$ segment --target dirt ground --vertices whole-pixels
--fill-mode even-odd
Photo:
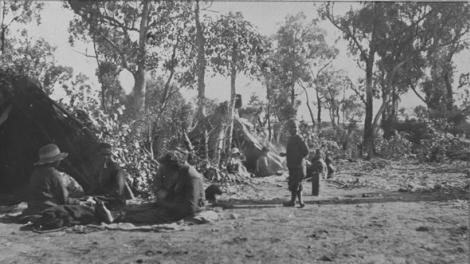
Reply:
[[[304,182],[304,192],[307,204],[305,208],[284,208],[280,203],[288,198],[285,176],[276,176],[254,179],[248,184],[228,187],[227,192],[221,198],[225,209],[217,208],[222,219],[214,223],[190,226],[189,230],[158,233],[151,232],[103,231],[80,234],[64,231],[42,234],[20,230],[20,224],[0,223],[0,263],[404,263],[469,263],[469,238],[468,171],[468,163],[432,165],[426,165],[410,162],[381,162],[376,163],[350,162],[338,163],[339,173],[331,180],[322,182],[321,197],[310,197],[310,182]]]

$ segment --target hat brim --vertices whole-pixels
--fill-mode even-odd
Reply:
[[[68,155],[68,153],[66,153],[62,152],[64,153],[60,153],[57,155],[56,156],[45,159],[41,159],[37,162],[33,164],[35,165],[40,165],[47,164],[59,161],[65,159]]]

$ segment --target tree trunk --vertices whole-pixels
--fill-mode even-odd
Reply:
[[[291,87],[291,105],[294,110],[295,102],[295,85],[294,83]]]
[[[330,105],[328,109],[328,110],[330,117],[331,124],[333,128],[336,128],[335,115],[335,110],[334,105]]]
[[[373,90],[372,83],[373,71],[374,55],[372,50],[370,50],[371,55],[366,61],[366,108],[364,128],[363,141],[364,150],[366,151],[367,159],[369,159],[373,156],[374,144],[374,136],[372,123],[373,115]]]
[[[382,93],[382,107],[384,108],[382,112],[381,126],[383,130],[383,136],[386,140],[390,138],[392,134],[391,129],[390,119],[391,109],[391,105],[388,103],[389,99],[389,94],[388,89],[389,87],[385,84],[383,84]]]
[[[196,0],[195,5],[195,11],[196,33],[196,44],[198,53],[197,54],[197,71],[196,69],[197,74],[198,96],[198,110],[197,112],[199,117],[205,117],[206,113],[205,112],[205,69],[206,65],[205,52],[205,38],[203,34],[203,29],[200,20],[199,4],[199,0]]]
[[[0,50],[3,55],[5,48],[5,28],[2,27],[1,36],[1,48]]]
[[[317,122],[318,127],[317,131],[319,132],[321,129],[321,109],[322,111],[321,105],[321,101],[319,93],[318,88],[316,88],[316,92],[317,106],[317,118],[318,124]]]
[[[224,150],[224,140],[226,132],[226,127],[224,124],[220,124],[218,132],[215,146],[214,159],[214,163],[217,167],[220,166],[221,159],[223,148]]]
[[[315,121],[313,111],[310,105],[309,99],[308,95],[307,90],[304,86],[303,88],[305,93],[306,100],[306,104],[308,108],[312,123],[313,126],[315,126]]]
[[[339,105],[337,105],[336,108],[336,118],[337,124],[339,127],[340,123],[340,114]]]
[[[272,137],[271,117],[271,83],[269,78],[270,78],[268,74],[265,74],[266,84],[266,90],[267,106],[267,110],[266,117],[267,115],[268,134],[268,141],[271,141]]]
[[[231,73],[231,94],[229,114],[229,134],[227,140],[227,149],[230,150],[232,146],[233,128],[234,124],[235,110],[236,88],[235,86],[236,82],[236,78],[237,72],[236,65],[238,57],[237,50],[237,45],[235,42],[233,45],[232,52]],[[227,158],[230,158],[230,155],[227,155]]]
[[[268,102],[267,111],[267,115],[266,113],[267,118],[268,132],[268,141],[271,141],[272,139],[272,133],[271,116],[270,105]]]
[[[93,47],[98,68],[98,80],[101,85],[101,107],[105,113],[107,112],[106,101],[106,92],[107,88],[108,88],[103,80],[103,76],[101,75],[104,74],[100,72],[101,68],[101,63],[98,56],[98,53],[96,45],[96,40],[94,36],[92,39],[93,43]]]
[[[147,33],[148,29],[148,20],[149,16],[150,0],[142,0],[143,6],[142,14],[142,18],[140,22],[139,33],[139,43],[137,59],[137,71],[138,72],[134,73],[135,83],[133,90],[133,93],[130,98],[128,105],[128,110],[131,117],[137,117],[139,113],[143,111],[145,102],[144,101],[144,96],[146,85],[146,68],[145,66]]]
[[[453,91],[451,82],[449,77],[449,73],[447,72],[445,72],[443,78],[444,76],[444,80],[446,88],[446,108],[448,112],[452,111],[453,109]]]
[[[392,87],[392,100],[391,105],[390,120],[390,124],[393,131],[393,127],[397,120],[398,110],[398,96],[397,92],[396,87]]]
[[[196,120],[202,120],[206,117],[205,100],[205,69],[206,65],[205,54],[205,39],[203,34],[203,30],[202,26],[200,22],[200,17],[199,0],[195,0],[195,12],[196,34],[196,44],[198,52],[197,55],[197,68],[196,70],[197,74],[198,96],[198,108],[196,118]],[[203,142],[204,148],[204,156],[206,160],[209,160],[208,133],[206,128],[204,134]]]

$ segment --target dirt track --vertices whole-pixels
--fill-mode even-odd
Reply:
[[[84,234],[69,233],[64,231],[46,234],[38,234],[28,231],[19,231],[19,224],[0,223],[0,263],[437,263],[469,263],[469,207],[465,197],[468,193],[453,191],[428,192],[423,194],[395,192],[391,193],[367,187],[348,189],[340,189],[334,184],[322,185],[323,198],[318,199],[307,195],[307,206],[302,209],[281,207],[280,202],[288,197],[283,176],[256,179],[252,184],[238,187],[222,197],[231,207],[220,212],[224,219],[215,223],[193,226],[189,230],[162,233],[111,231],[101,231]],[[304,192],[310,193],[307,182]],[[445,175],[451,182],[453,176]]]

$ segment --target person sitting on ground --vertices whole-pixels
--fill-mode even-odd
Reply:
[[[202,177],[195,168],[177,156],[175,152],[170,152],[159,159],[160,165],[160,172],[164,177],[164,189],[157,193],[158,195],[157,206],[167,209],[175,219],[180,219],[185,217],[192,216],[204,208],[204,191],[202,183]]]
[[[286,148],[286,153],[281,153],[281,156],[286,156],[287,162],[287,166],[289,171],[288,182],[288,188],[291,193],[291,200],[282,204],[285,206],[295,206],[296,197],[298,197],[300,208],[305,207],[302,198],[302,180],[306,175],[306,166],[304,158],[308,155],[309,151],[307,146],[301,136],[297,134],[298,132],[298,125],[295,120],[291,120],[289,124],[289,131],[291,135],[288,140]]]
[[[68,156],[68,153],[62,153],[56,144],[49,144],[40,148],[39,153],[39,161],[35,163],[29,186],[29,198],[27,201],[28,207],[27,211],[32,214],[38,213],[52,206],[67,204],[79,204],[79,200],[69,197],[69,193],[66,186],[60,171],[57,168],[62,160]]]
[[[256,176],[259,177],[263,177],[275,174],[276,173],[272,171],[269,166],[269,161],[268,156],[269,150],[267,147],[263,147],[261,151],[261,156],[257,159],[256,166]]]
[[[330,154],[327,152],[326,154],[325,161],[327,168],[327,177],[325,178],[329,179],[333,177],[335,172],[335,167],[334,167],[332,159],[330,158]]]
[[[177,221],[184,218],[191,217],[204,209],[205,205],[205,201],[204,191],[202,183],[202,177],[193,166],[189,165],[184,154],[176,151],[170,151],[158,159],[159,167],[154,179],[156,203],[143,207],[133,208],[126,208],[124,213],[114,220],[116,222],[129,222],[135,224],[159,224]]]
[[[231,149],[231,155],[226,167],[227,168],[227,172],[233,174],[238,174],[243,176],[250,175],[246,168],[243,164],[242,157],[239,149],[235,147]]]
[[[320,176],[323,172],[324,168],[322,159],[320,149],[317,149],[314,154],[312,158],[309,160],[309,164],[307,167],[307,177],[311,178],[312,190],[312,194],[313,196],[317,196],[319,195],[320,187]]]
[[[29,186],[29,198],[27,202],[28,207],[23,214],[24,216],[31,215],[35,215],[38,220],[46,211],[46,216],[55,215],[54,212],[61,212],[60,216],[67,219],[69,223],[80,223],[80,221],[85,221],[84,225],[93,221],[100,221],[109,222],[111,214],[109,210],[101,203],[96,203],[94,209],[89,202],[81,202],[80,200],[69,197],[69,194],[60,171],[57,169],[61,161],[67,157],[68,153],[61,152],[57,145],[53,144],[48,144],[40,148],[39,153],[39,161],[35,163],[35,167],[32,174]],[[56,222],[64,219],[49,219]]]
[[[97,178],[99,182],[96,190],[95,191],[96,194],[102,194],[118,201],[118,202],[125,203],[125,200],[134,198],[134,195],[132,191],[126,181],[127,173],[117,165],[117,164],[112,158],[112,148],[110,144],[106,143],[101,143],[99,146],[99,156],[97,160],[97,165],[99,166]]]
[[[155,220],[159,221],[175,221],[187,217],[193,216],[204,209],[205,203],[204,191],[202,183],[202,177],[193,166],[189,165],[181,154],[176,152],[169,152],[158,160],[160,164],[158,173],[160,176],[156,195],[157,197],[156,206],[160,211],[159,215],[163,218]]]

